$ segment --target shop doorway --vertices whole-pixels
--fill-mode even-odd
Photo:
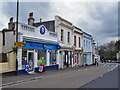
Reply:
[[[74,57],[74,62],[73,63],[75,67],[77,64],[77,54],[75,52]]]
[[[69,58],[68,53],[69,52],[65,51],[65,63],[66,67],[69,67]]]
[[[27,63],[30,65],[29,72],[34,72],[34,51],[30,50],[28,50],[27,53]]]

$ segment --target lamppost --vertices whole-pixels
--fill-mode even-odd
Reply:
[[[16,42],[18,42],[18,18],[19,6],[19,0],[17,0],[17,7],[16,20]],[[18,50],[18,47],[16,47],[16,74],[17,76],[18,68],[18,58],[17,54]]]

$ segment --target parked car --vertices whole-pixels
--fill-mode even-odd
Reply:
[[[120,63],[120,59],[115,62]]]
[[[111,63],[113,61],[111,60],[106,60],[106,62]]]

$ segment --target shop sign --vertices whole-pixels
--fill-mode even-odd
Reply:
[[[40,65],[39,70],[38,68],[38,72],[45,72],[45,70],[44,65]]]
[[[61,49],[61,46],[60,45],[56,45],[46,44],[39,43],[29,42],[31,41],[27,42],[26,40],[25,46],[21,48],[25,48],[36,49],[43,49],[52,50],[56,50]]]
[[[43,26],[41,27],[40,28],[40,32],[43,36],[45,33],[45,27]]]
[[[14,46],[16,47],[17,46],[24,47],[26,42],[25,41],[23,42],[14,42]]]
[[[43,46],[44,50],[46,47],[46,45],[44,43]]]
[[[59,45],[56,46],[58,47],[56,48],[61,49],[61,46]]]

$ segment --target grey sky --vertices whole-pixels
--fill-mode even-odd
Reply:
[[[19,21],[25,23],[27,23],[28,15],[31,11],[32,12],[34,13],[34,17],[36,22],[40,22],[39,21],[41,17],[43,22],[44,21],[53,20],[55,15],[59,15],[67,20],[71,22],[76,26],[80,28],[84,31],[92,35],[93,35],[93,37],[96,41],[97,42],[101,44],[106,43],[107,43],[111,40],[117,40],[118,38],[118,3],[116,2],[70,2],[72,3],[67,2],[63,3],[63,2],[26,2],[20,2],[19,17]],[[4,17],[1,19],[0,20],[5,21],[4,23],[0,23],[0,29],[8,27],[7,26],[7,24],[9,20],[9,18],[13,16],[14,18],[14,22],[16,19],[16,3],[9,2],[6,2],[2,3],[2,13],[0,16]]]

